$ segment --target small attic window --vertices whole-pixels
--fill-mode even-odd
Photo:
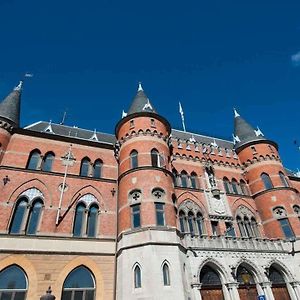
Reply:
[[[251,151],[252,149],[253,154],[257,154],[257,150],[256,150],[255,146],[251,146]]]
[[[134,126],[134,120],[130,120],[130,128],[133,128]]]
[[[151,127],[155,127],[155,120],[154,119],[150,119],[151,125]]]

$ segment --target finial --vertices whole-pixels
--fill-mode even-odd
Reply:
[[[235,117],[239,117],[240,116],[236,109],[234,107],[234,115]]]
[[[14,91],[21,91],[22,90],[23,82],[22,80],[21,80],[18,85],[14,88]]]
[[[122,118],[126,117],[127,115],[127,114],[123,109],[122,114]]]
[[[143,91],[142,83],[140,82],[139,81],[138,87],[138,91]]]

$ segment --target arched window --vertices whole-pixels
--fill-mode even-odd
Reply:
[[[231,186],[232,184],[232,189],[234,194],[239,194],[239,190],[238,183],[236,180],[237,179],[232,179]]]
[[[289,187],[289,184],[285,176],[282,172],[279,172],[279,175],[283,186],[285,187]]]
[[[95,204],[93,204],[89,209],[88,213],[87,222],[87,236],[90,237],[96,237],[97,233],[97,225],[98,213],[99,209],[97,205]]]
[[[141,288],[141,270],[139,266],[137,264],[134,269],[134,287],[137,288]]]
[[[248,188],[247,189],[247,184],[244,182],[246,181],[240,180],[240,187],[243,195],[249,195]]]
[[[95,300],[95,282],[93,274],[84,266],[80,266],[70,272],[64,282],[63,287],[62,295],[61,300],[82,300],[86,299],[91,300]]]
[[[80,176],[84,176],[85,177],[89,176],[89,172],[91,163],[89,158],[85,157],[87,158],[83,158],[81,162],[80,175]]]
[[[259,237],[260,235],[258,225],[256,220],[253,216],[251,219],[251,223],[252,231],[255,237]]]
[[[201,282],[203,286],[221,286],[221,281],[219,276],[217,272],[210,267],[206,265],[202,268],[202,269],[200,273],[200,282]]]
[[[26,214],[28,202],[26,198],[20,198],[16,204],[13,216],[10,227],[10,233],[13,234],[17,234],[21,233],[22,229],[24,226],[24,222],[25,222],[24,218]]]
[[[41,158],[41,152],[39,150],[35,150],[31,152],[27,163],[27,169],[33,170],[37,170],[40,166]]]
[[[255,282],[252,273],[248,269],[243,266],[239,266],[237,270],[237,281],[242,285],[251,285],[255,284]]]
[[[164,286],[170,286],[170,278],[169,267],[166,262],[163,266],[163,280]]]
[[[198,187],[198,178],[196,173],[194,172],[192,172],[190,177],[191,183],[191,187],[195,189],[199,188]]]
[[[188,219],[189,231],[192,236],[194,236],[195,232],[194,223],[194,214],[190,211],[188,214]]]
[[[101,178],[102,174],[102,168],[103,162],[99,159],[97,159],[94,164],[93,167],[94,171],[93,169],[93,177],[96,178]]]
[[[272,189],[273,187],[273,185],[271,179],[269,175],[265,173],[262,173],[261,176],[261,178],[264,184],[265,189]]]
[[[25,300],[26,298],[27,289],[28,287],[27,278],[24,272],[21,268],[16,265],[11,265],[0,272],[0,299],[7,300]]]
[[[137,168],[138,166],[138,152],[136,150],[132,150],[130,154],[130,162],[131,168]]]
[[[230,183],[227,177],[224,177],[223,180],[224,188],[226,193],[231,193]]]
[[[249,237],[253,236],[253,234],[251,228],[250,222],[248,218],[248,217],[245,216],[244,219],[244,226],[246,230],[246,236]]]
[[[246,229],[245,228],[244,223],[241,218],[240,216],[237,216],[236,220],[237,220],[238,227],[240,232],[240,236],[243,237],[247,237]]]
[[[160,167],[160,158],[159,153],[156,149],[152,149],[151,152],[151,165],[154,167]]]
[[[36,233],[40,219],[41,212],[43,205],[43,204],[42,200],[38,199],[32,203],[31,208],[29,212],[27,228],[26,229],[26,233],[31,235],[36,234]]]
[[[204,222],[202,214],[199,211],[196,216],[196,220],[198,232],[198,235],[201,236],[204,232]]]
[[[76,208],[74,224],[73,231],[73,236],[78,237],[82,236],[84,233],[84,218],[86,207],[83,203],[79,203]]]
[[[52,165],[55,157],[54,153],[50,152],[46,154],[45,155],[43,159],[41,169],[43,170],[41,171],[51,172],[52,170]]]
[[[188,177],[186,172],[184,171],[182,171],[181,174],[181,187],[187,188],[188,186]]]
[[[177,170],[173,168],[172,170],[173,176],[173,182],[175,187],[178,186],[178,174]]]
[[[272,281],[272,284],[285,284],[285,281],[283,276],[282,273],[272,266],[271,266],[269,270],[269,279],[271,283]]]
[[[182,210],[181,212],[180,210],[179,215],[180,230],[183,234],[185,231],[185,227],[186,217],[184,212]]]
[[[287,213],[284,207],[282,207],[278,206],[278,207],[273,208],[273,214],[275,218],[277,218],[283,233],[286,239],[294,239],[295,237],[293,230],[290,224],[289,220],[287,216]]]

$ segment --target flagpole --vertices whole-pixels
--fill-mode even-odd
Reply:
[[[184,114],[180,101],[179,103],[179,111],[181,116],[182,124],[184,132],[186,132],[185,122],[184,118]]]

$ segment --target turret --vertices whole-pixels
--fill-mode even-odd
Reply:
[[[20,121],[20,104],[22,88],[23,82],[21,81],[13,90],[0,104],[0,133],[1,153],[0,160],[2,160],[3,152],[5,151],[10,139],[12,133],[14,128],[18,128]]]
[[[270,238],[283,238],[290,239],[295,235],[300,236],[300,230],[298,217],[294,210],[295,207],[300,204],[298,196],[295,191],[291,186],[280,159],[278,152],[278,145],[274,142],[266,138],[259,128],[255,129],[240,116],[236,110],[234,110],[235,115],[233,139],[234,137],[235,149],[241,162],[245,168],[245,176],[247,180],[253,197],[262,220],[266,236]]]
[[[174,190],[172,178],[172,174],[169,169],[170,150],[168,145],[168,141],[171,130],[168,121],[157,113],[143,89],[140,83],[138,90],[128,111],[127,115],[120,120],[116,127],[116,135],[119,145],[119,233],[146,227],[155,226],[176,227],[176,218],[172,201],[172,194]]]

